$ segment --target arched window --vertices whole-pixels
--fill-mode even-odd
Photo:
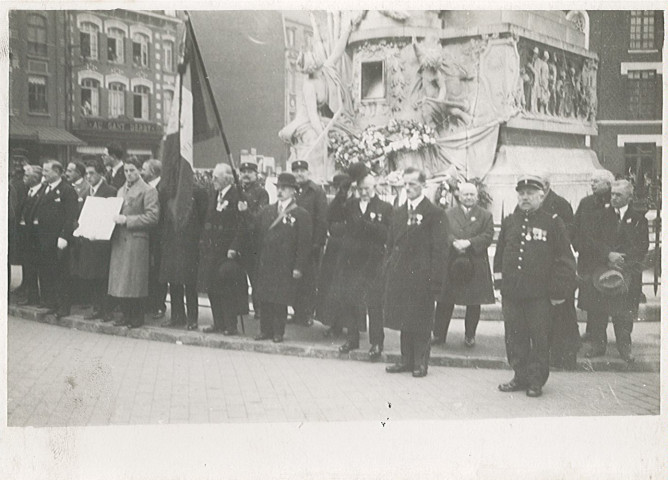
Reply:
[[[124,42],[125,32],[118,28],[113,27],[108,29],[107,38],[107,53],[109,62],[118,63],[124,63]]]
[[[135,33],[133,36],[133,64],[144,67],[148,67],[149,63],[149,38],[145,35],[141,33]]]
[[[47,40],[46,19],[40,15],[29,15],[28,18],[27,25],[28,53],[30,54],[42,56],[47,56]]]
[[[81,112],[82,116],[99,116],[99,90],[100,84],[96,79],[86,78],[81,81]]]
[[[575,24],[576,28],[584,34],[585,38],[585,48],[589,49],[590,24],[589,17],[586,11],[582,10],[571,10],[566,14],[566,19],[571,21]]]
[[[98,26],[90,22],[83,22],[80,27],[80,34],[81,56],[85,58],[96,60],[98,59],[98,36],[99,30]]]
[[[125,84],[118,82],[110,82],[108,96],[109,104],[109,118],[115,118],[125,115]]]
[[[136,85],[133,89],[134,96],[133,103],[133,115],[135,119],[149,120],[149,102],[150,90],[147,86],[141,85]]]
[[[173,100],[174,96],[174,92],[170,90],[163,90],[163,108],[165,124],[169,121]]]

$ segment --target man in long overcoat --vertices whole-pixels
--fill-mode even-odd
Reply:
[[[610,202],[610,193],[614,175],[608,170],[600,169],[594,171],[591,178],[592,195],[586,197],[581,200],[575,214],[572,236],[573,246],[578,253],[578,259],[577,270],[580,277],[590,276],[597,263],[595,259],[605,253],[602,246],[595,241],[597,225],[600,220],[611,207]],[[585,334],[581,337],[583,341],[589,340],[591,333],[591,328],[588,314]],[[579,304],[582,291],[578,293],[578,302]]]
[[[238,316],[248,313],[248,293],[247,284],[239,263],[239,252],[242,246],[247,228],[247,220],[244,202],[240,202],[239,192],[233,182],[233,174],[230,165],[220,163],[214,168],[213,175],[214,190],[209,197],[206,216],[200,244],[200,283],[208,294],[213,316],[213,326],[205,329],[204,333],[221,332],[230,336],[237,333]]]
[[[143,325],[143,303],[148,294],[149,256],[149,231],[158,221],[160,213],[158,194],[156,190],[144,182],[140,175],[141,164],[134,156],[125,160],[124,168],[125,183],[116,196],[123,198],[123,205],[120,214],[115,217],[116,227],[112,236],[108,294],[118,299],[123,313],[123,319],[114,323],[114,325],[135,328]]]
[[[449,250],[449,267],[445,269],[443,288],[439,296],[435,314],[434,337],[432,344],[445,344],[448,329],[455,305],[466,305],[465,324],[465,345],[472,348],[475,343],[475,335],[481,312],[481,305],[495,303],[492,278],[488,254],[488,249],[493,240],[494,228],[492,213],[477,205],[478,191],[476,186],[470,183],[464,183],[459,186],[459,205],[454,206],[446,211],[447,229],[447,242]],[[458,276],[454,263],[458,257],[464,257],[464,261],[469,261],[472,267],[471,277],[465,279]]]
[[[544,195],[544,187],[541,177],[536,175],[524,175],[519,178],[516,188],[518,195],[518,208],[503,221],[494,260],[495,279],[501,281],[502,308],[505,330],[505,339],[508,361],[515,374],[512,381],[498,385],[499,391],[510,392],[525,390],[528,397],[538,397],[542,395],[542,388],[549,376],[549,331],[551,318],[550,306],[564,302],[575,289],[575,262],[563,221],[540,208]]]
[[[329,295],[333,298],[333,302],[342,306],[340,313],[344,318],[344,323],[347,328],[347,340],[338,350],[343,353],[359,348],[360,326],[366,324],[367,310],[369,319],[369,340],[371,347],[369,354],[372,359],[377,358],[382,352],[384,341],[382,305],[382,288],[381,271],[392,213],[392,208],[390,204],[381,200],[376,194],[376,184],[374,176],[366,175],[357,182],[358,198],[352,198],[347,202],[345,212],[345,229],[332,286]]]
[[[87,320],[101,318],[107,321],[111,320],[110,304],[107,300],[109,269],[111,250],[111,241],[93,241],[83,238],[78,238],[76,244],[76,250],[73,255],[72,273],[88,285],[93,308],[92,312],[83,317]],[[90,160],[85,167],[85,174],[87,181],[90,185],[89,196],[103,198],[115,197],[117,193],[116,189],[107,183],[104,177],[106,170],[101,160]]]
[[[621,358],[628,362],[634,361],[631,351],[631,335],[634,320],[637,316],[639,303],[642,292],[642,273],[644,259],[649,247],[648,224],[644,210],[636,209],[632,203],[633,187],[628,180],[620,180],[612,183],[610,208],[604,209],[599,218],[593,226],[592,236],[582,239],[581,247],[581,255],[585,254],[588,262],[586,273],[582,273],[583,280],[580,290],[579,307],[587,311],[588,319],[591,324],[591,349],[585,356],[592,357],[605,355],[607,340],[606,331],[609,317],[612,317],[616,340],[616,345]],[[620,270],[628,283],[628,291],[620,294],[606,295],[596,288],[594,282],[601,273],[609,269]]]
[[[440,290],[445,260],[445,250],[444,212],[429,201],[422,193],[426,179],[425,173],[410,166],[404,172],[403,176],[407,197],[406,203],[394,211],[390,228],[387,245],[388,256],[385,267],[383,310],[385,326],[392,329],[401,331],[401,361],[386,368],[387,373],[392,373],[412,371],[414,377],[422,377],[427,375],[430,346],[430,335],[432,331],[435,297]]]
[[[23,298],[17,303],[21,305],[37,305],[40,301],[38,281],[39,243],[37,235],[37,224],[35,224],[35,216],[37,207],[46,187],[41,183],[42,175],[42,168],[37,165],[25,165],[24,182],[28,188],[26,197],[22,204],[18,217],[17,234],[18,238],[17,247],[17,260],[22,266],[22,283],[21,288]]]
[[[312,229],[310,216],[306,210],[298,206],[294,199],[297,184],[294,175],[287,173],[281,173],[278,178],[278,201],[264,208],[260,213],[253,230],[258,242],[257,297],[261,304],[261,332],[255,340],[273,339],[276,344],[283,341],[288,305],[293,305],[299,292],[299,282],[303,280],[305,270],[309,264],[309,256],[312,251]]]

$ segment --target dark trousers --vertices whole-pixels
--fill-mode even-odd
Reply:
[[[197,324],[198,318],[198,294],[196,285],[190,284],[185,285],[169,283],[169,289],[171,304],[171,321],[175,323],[183,323],[187,320],[187,324]],[[184,292],[187,306],[187,318],[184,302]]]
[[[283,336],[285,331],[285,325],[287,317],[287,305],[280,304],[269,302],[261,302],[261,313],[262,311],[260,322],[261,334],[267,336]]]
[[[505,340],[508,360],[518,382],[534,387],[542,387],[546,382],[549,376],[549,333],[551,306],[550,300],[546,298],[526,299],[512,299],[505,297],[502,301],[502,310],[505,328]]]
[[[454,309],[454,304],[442,302],[437,302],[435,312],[435,319],[433,331],[433,336],[441,339],[445,342],[450,323]],[[480,318],[481,310],[481,305],[467,305],[465,317],[465,334],[466,338],[474,338]]]
[[[347,305],[341,307],[342,316],[346,319],[347,339],[351,344],[359,345],[360,332],[361,326],[366,325],[367,311],[369,320],[369,343],[372,345],[378,345],[382,347],[384,343],[384,335],[383,324],[382,307],[378,306],[371,306],[367,307],[361,306],[351,306]]]
[[[156,252],[151,252],[152,260],[149,265],[149,275],[148,296],[146,300],[146,310],[153,313],[159,311],[165,312],[166,308],[166,297],[168,289],[168,284],[159,282],[160,262],[160,254]],[[154,248],[152,244],[150,248]]]
[[[35,259],[31,259],[23,263],[22,268],[22,281],[21,288],[23,295],[31,304],[35,304],[39,303],[38,272],[38,263]]]
[[[38,268],[38,274],[40,287],[41,299],[42,304],[49,308],[58,309],[63,312],[69,312],[71,305],[71,293],[70,291],[71,281],[69,269],[69,249],[60,250],[55,246],[40,249]]]
[[[631,335],[633,328],[633,313],[630,311],[621,314],[612,316],[612,320],[614,328],[617,348],[620,353],[630,353],[631,347]],[[588,314],[588,319],[591,323],[591,341],[593,349],[598,349],[605,351],[607,344],[607,328],[609,316],[605,313],[595,312],[590,311]]]
[[[237,316],[229,314],[230,310],[229,305],[226,305],[225,296],[208,293],[210,303],[213,317],[214,325],[213,325],[216,330],[223,331],[227,330],[229,331],[236,330],[238,321]]]
[[[255,267],[250,265],[244,265],[245,270],[250,284],[252,293],[251,298],[253,310],[257,316],[260,311],[260,302],[257,298],[257,295],[255,285]]]
[[[94,311],[104,313],[110,313],[112,308],[111,307],[113,301],[111,297],[107,294],[108,290],[108,276],[101,279],[87,279],[81,280],[89,285],[90,299]]]
[[[557,360],[575,356],[580,348],[580,338],[576,312],[574,298],[570,297],[560,304],[551,306],[552,316],[552,323],[550,333],[550,353],[552,358]]]
[[[294,323],[304,323],[313,316],[315,308],[316,287],[320,260],[320,252],[314,252],[311,255],[303,273],[303,277],[298,283],[298,290],[296,300],[293,306],[294,312]]]
[[[146,298],[142,297],[136,298],[117,298],[125,321],[135,327],[140,326],[144,324],[144,316],[143,307],[145,304]]]
[[[430,331],[420,332],[411,332],[401,330],[400,337],[401,363],[413,369],[423,366],[427,369],[430,353]]]

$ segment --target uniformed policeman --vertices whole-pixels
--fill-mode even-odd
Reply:
[[[558,216],[554,217],[540,208],[545,188],[541,177],[533,175],[523,175],[515,186],[518,193],[518,208],[503,221],[494,260],[495,279],[501,282],[502,307],[505,329],[505,340],[508,360],[515,373],[514,377],[510,382],[499,385],[499,390],[506,392],[525,390],[528,397],[539,397],[549,375],[549,353],[550,307],[565,302],[575,288],[575,262],[564,223]]]
[[[303,277],[299,283],[298,294],[295,302],[293,322],[297,324],[309,325],[313,323],[312,317],[314,312],[316,289],[320,260],[327,236],[327,199],[323,188],[313,182],[309,177],[309,163],[300,159],[291,163],[291,168],[297,182],[296,203],[309,213],[312,223],[312,232],[311,251],[308,264],[303,273]]]

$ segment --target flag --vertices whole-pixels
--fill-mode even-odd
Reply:
[[[197,159],[221,158],[227,150],[223,140],[216,114],[215,100],[207,83],[205,69],[194,36],[192,26],[188,18],[182,46],[182,58],[179,66],[172,105],[163,144],[161,191],[162,203],[167,209],[167,214],[172,216],[177,233],[185,227],[193,205],[194,165],[206,163]]]

